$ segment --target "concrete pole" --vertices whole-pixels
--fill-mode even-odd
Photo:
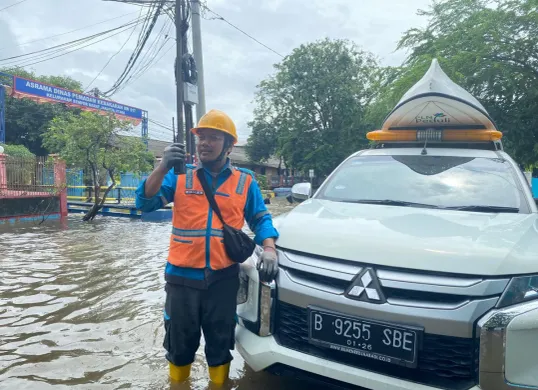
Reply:
[[[197,87],[198,85],[198,103],[196,106],[197,122],[206,113],[205,94],[204,74],[202,45],[201,28],[201,21],[200,4],[199,0],[191,0],[192,16],[192,28],[193,50],[193,54],[196,64],[198,76]]]
[[[172,142],[175,143],[176,141],[176,135],[175,126],[174,117],[172,117],[172,128],[173,138]]]
[[[2,192],[7,191],[7,179],[6,160],[6,154],[3,154],[3,149],[4,148],[0,147],[0,198],[2,194]]]
[[[184,131],[183,108],[184,101],[183,90],[184,87],[183,80],[182,61],[183,57],[183,42],[182,25],[183,19],[182,6],[183,0],[176,0],[175,9],[176,45],[176,62],[175,66],[176,78],[177,129],[176,143],[184,144]],[[174,174],[180,174],[184,173],[184,164],[177,164],[174,167]]]
[[[56,189],[58,192],[57,196],[59,197],[60,201],[60,215],[62,219],[66,218],[68,216],[67,193],[66,162],[54,156],[54,182]]]

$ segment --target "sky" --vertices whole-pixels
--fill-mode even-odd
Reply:
[[[138,18],[142,10],[139,6],[103,0],[0,0],[0,66],[22,66],[40,75],[66,75],[80,81],[85,88],[95,79],[90,87],[106,92],[120,76],[136,44],[140,27],[129,29],[107,39],[54,59],[37,63],[47,57],[21,57],[9,60],[7,58],[26,54],[109,30]],[[408,53],[395,50],[397,42],[403,33],[410,28],[424,26],[428,20],[416,14],[418,9],[427,9],[431,0],[203,0],[207,7],[281,55],[286,56],[300,45],[326,38],[351,40],[361,48],[374,54],[383,65],[400,65]],[[250,133],[247,123],[253,118],[254,100],[257,85],[274,72],[273,65],[281,61],[281,57],[235,29],[206,10],[202,20],[202,39],[207,110],[214,108],[226,111],[237,125],[240,143],[245,143]],[[147,110],[150,119],[171,126],[176,107],[173,66],[175,58],[175,31],[168,16],[162,14],[146,47],[149,57],[164,44],[152,64],[110,99],[120,103]],[[172,131],[150,122],[149,129],[150,138],[172,141]]]

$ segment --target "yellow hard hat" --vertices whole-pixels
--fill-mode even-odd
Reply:
[[[223,112],[215,109],[212,109],[199,119],[198,126],[190,130],[196,135],[199,129],[205,128],[214,129],[225,133],[233,137],[235,145],[238,141],[237,133],[235,124],[229,116]]]

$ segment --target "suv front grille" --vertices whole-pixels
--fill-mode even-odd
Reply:
[[[478,344],[471,339],[428,334],[424,334],[423,344],[419,351],[419,359],[417,368],[411,369],[353,355],[347,353],[319,347],[308,343],[308,336],[307,310],[302,308],[279,301],[277,307],[277,315],[276,338],[279,344],[288,348],[351,366],[414,382],[447,389],[463,390],[472,387],[475,383],[478,367],[477,360],[478,352],[476,348]]]
[[[334,295],[343,295],[347,288],[351,286],[354,280],[364,267],[369,267],[373,268],[382,288],[388,304],[392,306],[424,308],[438,310],[455,310],[471,302],[482,301],[489,299],[498,299],[508,284],[509,278],[484,278],[477,276],[445,274],[414,270],[382,267],[346,260],[328,258],[280,250],[279,255],[279,265],[285,273],[294,283],[313,289],[330,293]]]

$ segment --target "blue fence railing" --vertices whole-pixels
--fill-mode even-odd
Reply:
[[[120,180],[112,191],[107,195],[107,201],[113,201],[117,203],[128,204],[134,204],[135,200],[135,191],[141,182],[143,180],[149,176],[149,174],[137,174],[128,172],[120,174]],[[68,199],[80,201],[93,196],[93,188],[90,186],[86,186],[84,182],[84,175],[83,170],[77,169],[69,169],[67,172]],[[106,188],[102,188],[103,192]]]

